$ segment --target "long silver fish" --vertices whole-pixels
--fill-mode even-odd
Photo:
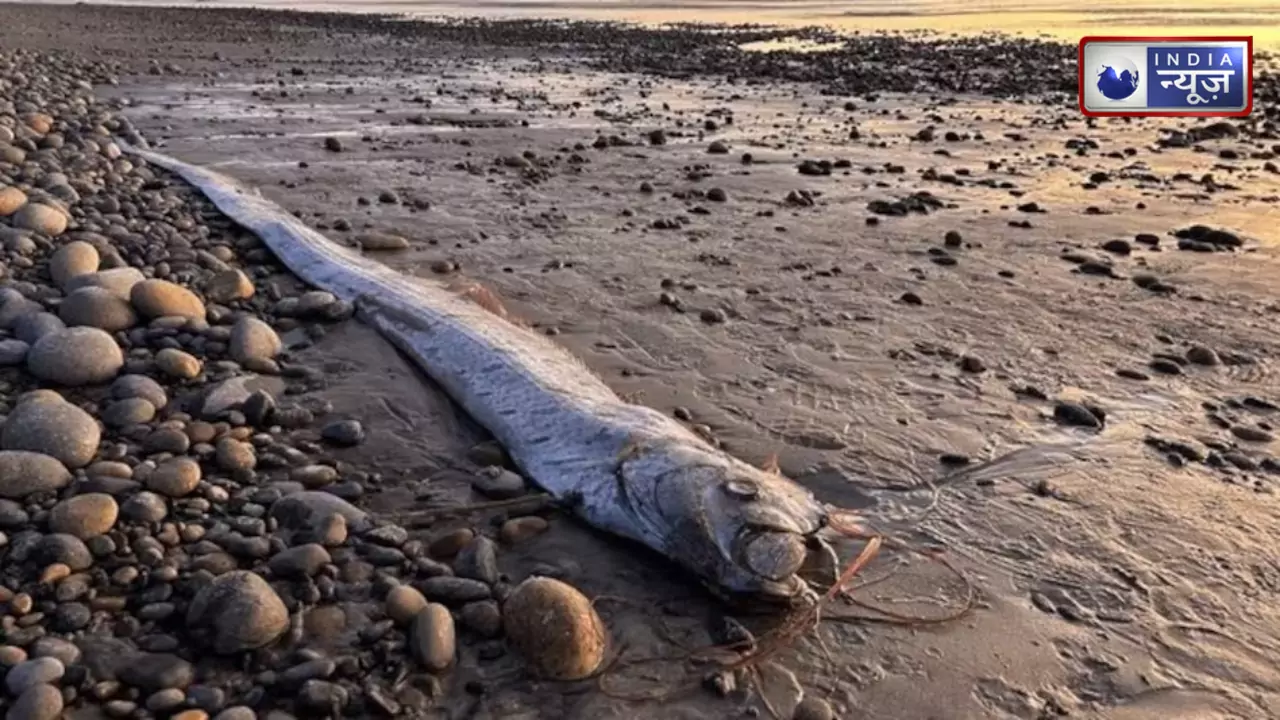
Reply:
[[[513,461],[525,475],[590,525],[647,546],[691,571],[714,591],[773,601],[812,599],[813,591],[798,574],[809,559],[829,562],[830,549],[817,537],[828,521],[827,511],[808,490],[779,474],[762,470],[723,453],[680,423],[651,408],[626,403],[571,354],[542,335],[505,320],[437,282],[404,276],[329,240],[260,195],[225,176],[145,149],[128,147],[128,151],[154,165],[178,174],[208,197],[230,219],[256,234],[292,272],[308,283],[357,305],[362,318],[398,347],[504,446]]]

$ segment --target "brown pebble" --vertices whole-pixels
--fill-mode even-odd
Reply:
[[[403,625],[408,623],[416,617],[428,604],[424,596],[416,589],[408,585],[397,585],[388,593],[385,603],[385,611],[388,617],[397,623]]]
[[[54,584],[70,576],[71,572],[71,568],[62,563],[53,563],[44,568],[40,576],[39,582],[42,584]]]
[[[10,613],[16,616],[20,616],[25,615],[31,611],[33,607],[33,600],[31,596],[26,593],[19,593],[12,598],[9,604],[9,609]]]
[[[516,544],[522,542],[542,533],[548,528],[549,524],[545,519],[537,516],[528,516],[511,519],[502,524],[500,531],[500,539],[506,544]]]
[[[519,584],[507,598],[502,609],[507,637],[536,674],[550,679],[567,680],[581,679],[595,672],[603,661],[607,645],[607,634],[603,623],[589,600],[573,587],[561,581],[543,577],[532,577]]]
[[[439,558],[449,558],[454,556],[474,539],[475,533],[471,529],[463,528],[449,533],[432,541],[429,547],[429,551],[432,556]]]

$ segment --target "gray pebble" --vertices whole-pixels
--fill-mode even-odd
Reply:
[[[9,415],[0,434],[0,449],[37,452],[56,458],[69,468],[75,469],[87,465],[97,452],[101,437],[101,432],[97,422],[91,415],[75,405],[58,399],[40,399],[21,402]]]
[[[14,323],[13,330],[15,337],[30,346],[48,334],[65,329],[67,325],[57,316],[48,312],[37,312],[22,316]]]
[[[103,288],[95,287],[86,287],[75,291],[65,299],[59,307],[59,317],[69,327],[82,326],[98,328],[110,332],[125,330],[137,324],[139,318],[129,303]]]
[[[22,695],[26,690],[36,685],[54,683],[63,677],[65,670],[64,664],[54,657],[42,657],[28,660],[10,669],[5,676],[5,685],[10,694],[14,696]]]
[[[482,469],[478,472],[472,482],[473,488],[478,492],[490,498],[497,500],[511,499],[522,496],[527,490],[524,478],[512,471],[496,466],[491,466]]]
[[[168,402],[166,391],[160,384],[153,379],[143,375],[130,374],[118,377],[112,384],[110,389],[112,398],[117,399],[127,399],[136,398],[145,399],[158,409],[165,407]]]
[[[254,649],[270,644],[283,634],[289,627],[289,617],[287,609],[273,588],[258,575],[245,571],[235,571],[219,576],[199,591],[189,606],[186,620],[188,628],[203,629],[211,633],[215,652],[227,654]]]
[[[10,708],[6,715],[6,720],[56,720],[62,716],[64,701],[62,692],[52,685],[44,684],[39,684],[28,689],[22,693]]]
[[[184,689],[194,681],[195,669],[192,664],[175,655],[168,653],[141,653],[127,659],[117,669],[119,679],[127,684],[149,693],[172,688]]]
[[[269,566],[272,572],[282,578],[301,579],[314,576],[326,565],[332,562],[330,555],[324,547],[318,544],[311,543],[291,548],[277,554],[270,559]]]
[[[228,343],[228,352],[233,359],[242,363],[252,359],[271,359],[277,357],[283,348],[282,342],[273,328],[265,322],[251,316],[244,316],[233,325]]]
[[[321,435],[324,439],[336,445],[343,446],[352,446],[357,445],[365,440],[365,434],[362,424],[355,419],[332,421],[322,428]]]
[[[107,382],[116,376],[124,365],[124,358],[120,347],[111,335],[101,329],[86,327],[75,327],[53,332],[44,336],[33,345],[27,355],[27,368],[30,373],[43,380],[69,386],[93,385]]]
[[[35,452],[11,450],[0,450],[0,497],[17,500],[22,499],[31,494],[58,490],[66,486],[71,482],[72,476],[65,466],[58,460],[50,456]]]
[[[7,339],[5,340],[0,340],[0,367],[9,367],[21,365],[24,362],[30,347],[27,343],[16,339]]]
[[[499,576],[497,561],[497,547],[493,541],[482,535],[478,535],[459,552],[453,563],[455,574],[459,577],[481,581],[488,585],[492,585],[498,582]]]
[[[429,578],[415,584],[428,600],[447,603],[460,604],[478,600],[489,599],[492,595],[490,586],[481,581],[465,578],[442,576]]]

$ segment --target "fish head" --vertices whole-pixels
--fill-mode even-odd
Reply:
[[[699,575],[710,588],[725,594],[768,603],[791,604],[814,594],[800,574],[816,557],[831,552],[817,536],[827,523],[827,510],[808,490],[780,474],[764,471],[717,452],[664,453],[664,471],[650,476],[657,478],[647,503],[632,495],[632,507],[642,514],[653,535],[662,535],[665,554]]]

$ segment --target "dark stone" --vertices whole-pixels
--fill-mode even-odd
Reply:
[[[121,681],[149,693],[171,688],[185,689],[195,680],[195,669],[192,664],[175,655],[167,653],[142,653],[131,658],[117,667],[117,674]]]

